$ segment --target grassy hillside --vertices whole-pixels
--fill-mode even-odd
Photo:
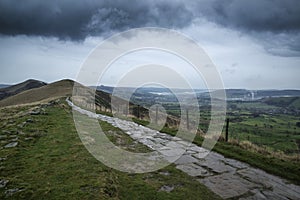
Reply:
[[[271,98],[268,98],[263,101],[266,103],[266,104],[276,106],[285,108],[296,109],[300,110],[300,97],[275,97]]]
[[[0,107],[24,104],[30,104],[41,101],[46,102],[52,99],[56,99],[61,97],[65,97],[72,96],[73,91],[75,82],[71,80],[66,79],[49,84],[42,87],[31,89],[27,88],[27,90],[14,95],[0,101]],[[111,110],[111,95],[105,92],[101,91],[96,91],[93,89],[84,86],[78,83],[76,83],[75,89],[78,90],[80,95],[78,99],[85,103],[92,104],[95,97],[95,104],[103,106]],[[116,98],[120,104],[128,103],[123,100],[118,98]],[[20,84],[10,87],[15,89],[19,88]]]
[[[18,84],[2,88],[0,88],[0,100],[1,100],[10,96],[12,96],[22,92],[28,90],[35,88],[38,88],[43,86],[47,84],[46,83],[39,81],[30,79],[28,80]]]
[[[42,87],[29,90],[20,93],[13,96],[7,98],[1,101],[0,102],[0,106],[5,106],[23,104],[31,103],[44,100],[53,99],[65,96],[67,96],[71,95],[74,82],[70,80],[64,80],[46,85]]]
[[[142,174],[130,174],[117,171],[107,167],[91,156],[82,144],[76,132],[70,108],[61,99],[60,103],[56,101],[46,105],[34,107],[34,106],[2,108],[0,114],[1,141],[0,158],[0,181],[2,185],[0,188],[0,199],[8,198],[13,199],[133,199],[218,199],[220,198],[211,192],[194,178],[190,177],[177,169],[172,165],[155,172]],[[139,152],[147,151],[146,147],[138,143],[134,143],[129,137],[120,130],[106,123],[100,121],[101,126],[106,133],[110,140],[121,147],[128,147],[128,150]],[[40,115],[30,115],[30,110],[37,109],[43,110]],[[13,141],[18,143],[16,147],[2,148]],[[169,192],[164,190],[168,187],[174,189]]]

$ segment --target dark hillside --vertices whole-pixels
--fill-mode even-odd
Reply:
[[[4,99],[11,96],[15,95],[24,91],[29,90],[34,88],[38,88],[48,84],[41,81],[30,79],[21,83],[14,85],[2,88],[0,88],[0,100]]]

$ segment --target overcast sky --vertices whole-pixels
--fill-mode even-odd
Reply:
[[[90,53],[100,42],[118,32],[140,27],[160,27],[174,29],[195,40],[206,52],[220,72],[226,88],[273,89],[300,89],[300,0],[192,0],[188,1],[178,0],[146,0],[142,1],[138,0],[89,0],[85,1],[73,0],[55,0],[49,1],[27,0],[0,0],[0,83],[16,83],[31,78],[49,82],[66,78],[75,79],[81,65]],[[119,76],[112,69],[110,73],[111,81],[108,77],[103,83],[107,85],[113,84],[113,77]],[[129,62],[119,62],[125,65]],[[131,56],[131,61],[135,57]]]

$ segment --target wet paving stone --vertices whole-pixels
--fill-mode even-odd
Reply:
[[[203,177],[209,176],[213,175],[213,174],[209,172],[209,171],[204,168],[193,163],[189,164],[183,165],[177,165],[176,168],[179,169],[184,172],[191,176],[196,177],[200,176]]]
[[[220,196],[225,199],[281,199],[300,200],[300,186],[289,183],[285,180],[265,172],[259,169],[254,168],[245,163],[232,159],[225,158],[223,155],[213,152],[209,152],[205,149],[185,141],[177,137],[172,137],[168,135],[128,121],[102,115],[97,115],[77,107],[75,109],[83,114],[105,121],[125,131],[133,139],[149,147],[164,156],[167,161],[175,161],[176,168],[184,172],[193,177],[196,177],[198,181]],[[159,191],[173,191],[173,186],[162,186]],[[70,106],[75,106],[68,102]],[[153,161],[156,159],[154,156]]]
[[[205,185],[220,196],[225,199],[240,196],[246,193],[250,190],[256,187],[258,187],[257,185],[246,180],[235,174],[229,173],[226,173],[214,176],[210,176],[206,178],[202,179],[199,179],[199,182],[203,183]]]

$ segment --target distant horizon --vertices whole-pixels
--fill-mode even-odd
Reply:
[[[0,85],[4,85],[11,86],[31,80],[40,81],[49,84],[57,82],[57,81],[68,80],[76,81],[75,79],[71,78],[67,78],[57,79],[53,81],[46,81],[34,78],[28,78],[22,81],[9,83],[5,83],[0,82]],[[257,89],[243,88],[223,88],[226,90],[231,90],[229,89],[238,90],[247,90],[251,91],[268,90],[300,90],[300,88],[261,88]],[[108,84],[101,84],[96,86],[94,85],[87,85],[87,87],[98,87],[102,86],[107,87],[111,87],[116,88],[116,87]],[[191,88],[178,88],[172,87],[168,89],[190,90],[189,89]],[[120,86],[122,87],[117,87],[118,88],[138,88],[135,86]],[[141,88],[165,88],[163,87],[156,87],[150,86],[146,86],[144,87],[138,87]],[[193,88],[193,90],[209,90],[206,88]],[[219,89],[210,89],[213,90],[221,90]]]

